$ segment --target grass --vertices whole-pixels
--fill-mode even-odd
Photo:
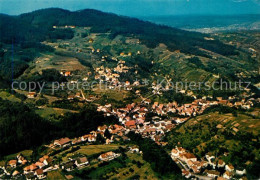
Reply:
[[[129,159],[130,162],[126,165],[128,166],[124,168],[120,168],[122,169],[118,170],[118,173],[110,177],[109,179],[128,179],[135,175],[139,175],[140,177],[140,179],[158,179],[156,175],[153,170],[152,170],[150,165],[148,162],[144,161],[140,155],[136,154],[127,153],[127,155]],[[132,162],[133,160],[138,161],[143,164],[142,165],[140,169],[135,163],[134,165]],[[132,172],[128,170],[133,169],[134,171]]]
[[[37,72],[41,72],[41,70],[45,69],[49,69],[54,68],[58,70],[74,71],[77,70],[84,70],[85,68],[78,60],[78,59],[70,57],[56,55],[54,54],[50,55],[45,55],[39,58],[38,58],[36,66],[31,72],[32,73]]]
[[[125,97],[126,98],[129,94],[128,93],[128,91],[120,90],[121,91],[117,90],[106,90],[103,88],[96,88],[95,90],[95,94],[100,95],[105,94],[108,98],[113,99],[117,101],[123,101]]]
[[[30,159],[31,154],[32,156],[33,151],[31,150],[24,150],[18,153],[8,155],[3,158],[6,160],[16,159],[16,156],[19,154],[23,154],[23,156],[24,156],[28,159]]]
[[[21,102],[21,99],[20,99],[9,93],[5,91],[0,91],[0,97],[5,100],[8,100],[14,102]]]
[[[260,129],[260,119],[248,115],[246,114],[250,112],[245,112],[237,111],[237,116],[232,115],[231,113],[223,114],[219,114],[218,112],[214,112],[202,115],[192,118],[181,126],[168,134],[167,135],[165,140],[169,142],[170,147],[175,147],[176,145],[180,145],[196,155],[198,157],[203,157],[206,153],[210,152],[215,153],[220,157],[227,163],[231,163],[235,166],[244,166],[247,160],[253,161],[258,158],[259,151],[258,147],[260,143],[256,140],[259,135]],[[229,152],[229,155],[227,157],[223,156],[223,152]],[[238,131],[236,132],[236,128]]]
[[[110,144],[106,145],[88,145],[80,146],[80,149],[72,153],[67,153],[65,157],[62,157],[63,162],[64,162],[68,161],[68,157],[72,156],[74,154],[79,154],[77,153],[82,154],[88,156],[90,156],[95,154],[99,154],[104,152],[113,151],[119,148],[121,146],[114,144]],[[66,151],[61,152],[63,153]],[[67,151],[69,151],[68,149]]]
[[[76,111],[65,109],[57,108],[45,107],[40,109],[39,109],[35,111],[37,114],[44,118],[48,118],[53,115],[63,115],[68,112],[74,113],[78,113],[78,111]]]
[[[102,162],[98,167],[94,166],[90,167],[90,172],[88,173],[88,177],[92,179],[129,179],[135,176],[139,176],[141,180],[142,179],[158,179],[157,175],[153,172],[149,163],[143,160],[141,155],[137,154],[126,153],[126,158],[120,157],[107,163],[102,165]],[[138,163],[140,165],[137,165],[137,161]]]
[[[47,176],[47,180],[53,180],[64,179],[66,178],[62,175],[61,170],[56,170],[58,171],[54,171],[48,172]]]
[[[208,122],[218,122],[224,126],[222,127],[231,128],[235,125],[234,124],[238,123],[239,125],[237,128],[240,130],[256,133],[258,134],[260,131],[260,120],[259,118],[255,118],[255,119],[245,114],[239,113],[238,113],[237,117],[236,117],[231,114],[224,114],[214,113],[211,113],[204,115],[193,118],[191,121],[187,122],[187,126],[194,124],[197,121],[202,121],[207,119]],[[256,109],[251,112],[247,114],[256,114],[259,109]],[[181,127],[180,130],[182,129]]]
[[[77,151],[76,152],[87,155],[88,156],[95,154],[101,153],[102,152],[111,151],[115,150],[119,148],[119,145],[113,144],[110,144],[106,145],[93,145],[81,146],[81,148]]]
[[[5,166],[6,161],[2,160],[1,162],[0,160],[0,166],[3,167]]]

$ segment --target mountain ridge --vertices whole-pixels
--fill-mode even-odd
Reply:
[[[70,11],[58,8],[51,8],[47,9],[43,9],[13,17],[8,15],[8,18],[14,18],[25,24],[25,28],[41,28],[43,35],[47,34],[51,31],[53,31],[52,26],[72,25],[79,26],[90,26],[92,32],[99,33],[110,32],[112,37],[119,35],[132,35],[138,37],[146,46],[154,48],[160,43],[163,43],[167,45],[168,49],[172,51],[176,50],[180,50],[187,53],[206,56],[207,55],[198,48],[207,49],[223,55],[236,55],[235,48],[229,45],[224,44],[216,40],[210,41],[205,40],[206,35],[199,33],[186,31],[163,25],[157,25],[153,23],[125,16],[121,16],[111,13],[105,13],[97,10],[87,9],[72,12]],[[8,31],[4,31],[5,23],[1,27],[3,35],[1,36],[8,36]],[[38,34],[39,38],[41,35],[39,32]],[[29,30],[32,32],[37,30]]]

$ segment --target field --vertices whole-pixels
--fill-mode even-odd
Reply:
[[[142,179],[158,179],[155,173],[152,171],[151,166],[150,164],[143,160],[141,156],[136,154],[131,154],[129,153],[127,154],[128,158],[133,162],[129,162],[128,166],[125,168],[121,168],[116,175],[111,176],[109,179],[130,179],[135,177],[135,178],[139,176],[141,180]],[[132,163],[136,161],[137,163],[138,161],[142,164],[141,168],[139,167],[141,166],[134,163]],[[131,169],[133,170],[130,170]]]
[[[100,179],[104,179],[102,178],[109,179],[158,179],[157,175],[154,172],[151,168],[150,164],[143,160],[141,155],[137,154],[126,153],[126,156],[122,157],[121,155],[120,157],[108,162],[99,163],[97,167],[96,164],[89,167],[85,170],[81,171],[80,176],[81,178]]]
[[[52,180],[65,179],[65,178],[62,174],[60,170],[56,170],[58,171],[54,171],[48,172],[47,176],[47,180]]]
[[[260,123],[259,114],[258,117],[254,118],[246,114],[255,114],[260,111],[258,107],[251,112],[244,113],[240,113],[236,116],[235,116],[230,113],[227,114],[211,113],[204,115],[196,117],[192,119],[185,124],[185,126],[191,126],[197,124],[198,124],[198,122],[207,120],[207,122],[212,123],[217,123],[217,125],[222,125],[223,127],[223,129],[231,129],[235,127],[236,128],[239,130],[244,131],[251,132],[255,134],[259,134],[260,130]],[[184,132],[184,127],[179,128],[180,132]]]
[[[5,91],[0,91],[0,97],[5,100],[8,100],[14,102],[21,102],[21,99],[20,99],[9,93]]]
[[[114,144],[110,144],[108,145],[93,145],[81,146],[81,148],[77,151],[75,152],[79,153],[84,154],[88,156],[95,154],[98,154],[104,152],[111,151],[115,150],[119,148],[119,145]]]
[[[7,156],[4,157],[5,160],[9,160],[16,159],[16,157],[18,154],[22,154],[24,156],[28,159],[31,159],[31,156],[33,152],[32,150],[23,150],[23,151],[13,154],[11,154]],[[0,161],[0,165],[1,163],[3,161]]]
[[[49,118],[50,116],[63,115],[68,112],[73,113],[78,113],[78,111],[69,110],[65,109],[57,108],[45,107],[43,107],[35,111],[36,113],[37,114],[44,118]]]
[[[74,58],[57,55],[51,55],[47,54],[49,55],[45,55],[37,59],[35,63],[35,69],[31,70],[31,73],[38,72],[39,72],[44,69],[49,69],[54,68],[58,70],[71,71],[80,70],[84,70],[85,68],[83,65],[82,66],[78,60],[79,59]]]
[[[64,163],[65,162],[68,160],[68,157],[73,156],[75,154],[82,154],[88,156],[86,157],[93,155],[99,154],[110,151],[113,151],[119,148],[120,146],[116,144],[109,144],[107,145],[86,145],[80,146],[80,149],[72,153],[66,153],[66,151],[64,151],[61,153],[60,154],[67,154],[65,155],[66,156],[62,155],[62,159]],[[67,151],[69,151],[68,149]]]
[[[87,178],[96,179],[100,179],[104,178],[111,179],[129,179],[133,178],[148,179],[158,179],[156,173],[151,169],[151,165],[147,162],[142,159],[142,155],[138,154],[127,153],[111,161],[107,162],[101,162],[96,159],[99,154],[110,151],[114,151],[118,149],[121,145],[113,144],[107,145],[88,145],[80,146],[80,149],[72,153],[66,153],[69,149],[60,153],[56,155],[57,157],[61,156],[63,162],[68,161],[68,157],[79,154],[82,155],[86,155],[90,161],[90,165],[82,169],[71,172],[67,172],[55,171],[48,173],[47,179],[62,179],[66,175],[71,175],[76,179],[80,178],[89,179]],[[96,158],[90,158],[93,154]]]

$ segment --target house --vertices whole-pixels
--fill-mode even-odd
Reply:
[[[216,166],[220,167],[218,168],[225,167],[225,162],[223,160],[219,159],[218,161],[218,165]]]
[[[145,99],[143,102],[148,105],[152,102],[151,101],[150,99]]]
[[[88,141],[91,142],[95,142],[96,140],[96,136],[95,135],[91,135],[88,137]]]
[[[238,167],[236,170],[236,174],[238,175],[242,175],[241,176],[245,174],[246,174],[246,170],[244,168]]]
[[[8,163],[8,165],[12,167],[13,168],[15,168],[17,165],[17,160],[10,160]]]
[[[180,147],[176,147],[176,149],[180,155],[180,153],[185,153],[186,151],[184,148]]]
[[[72,141],[73,146],[74,145],[79,143],[82,142],[81,138],[74,138]]]
[[[62,165],[61,164],[61,168],[67,171],[72,171],[75,167],[75,162],[74,161],[71,161],[67,162]]]
[[[175,149],[172,149],[171,154],[172,157],[178,157],[179,156],[179,152]]]
[[[218,177],[217,180],[228,180],[226,178],[222,177]]]
[[[139,153],[139,151],[140,151],[138,146],[133,146],[129,148],[129,151],[132,153]]]
[[[68,179],[69,180],[74,178],[74,176],[70,175],[65,175],[66,179]]]
[[[234,168],[232,164],[229,164],[225,166],[225,170],[230,171],[228,172],[233,172],[234,170]]]
[[[223,175],[223,177],[227,179],[231,179],[233,175],[233,173],[229,171],[226,171]]]
[[[58,140],[56,140],[54,141],[54,145],[62,147],[65,147],[70,145],[71,141],[70,139],[66,137],[67,138],[62,138]]]
[[[20,174],[19,171],[15,170],[12,174],[13,177],[14,175],[14,177]]]
[[[108,161],[112,160],[117,157],[119,156],[119,155],[111,151],[100,155],[98,158],[99,160],[104,161]]]
[[[69,95],[67,99],[69,100],[73,100],[74,99],[74,95]]]
[[[125,86],[130,86],[130,82],[128,81],[126,81],[125,84]]]
[[[43,163],[46,165],[50,165],[50,164],[52,161],[52,159],[48,157],[49,158],[44,159]]]
[[[207,176],[215,178],[216,177],[220,176],[220,172],[213,170],[206,170],[206,172]]]
[[[129,128],[136,128],[136,124],[135,120],[129,120],[131,121],[126,121],[125,124],[126,127]]]
[[[224,98],[221,97],[216,97],[217,100],[220,101]]]
[[[38,169],[35,171],[35,175],[36,175],[38,179],[42,179],[46,177],[43,171],[43,169]]]
[[[29,92],[27,96],[29,98],[35,98],[36,96],[36,92]]]
[[[42,162],[36,162],[35,165],[40,168],[42,168],[46,165]]]
[[[194,173],[199,173],[200,171],[197,166],[192,166],[191,168]]]
[[[88,42],[91,43],[95,42],[94,41],[94,39],[90,38]]]
[[[215,156],[211,154],[213,153],[207,153],[206,155],[206,159],[211,163],[212,160],[215,159]]]
[[[39,162],[43,163],[45,166],[49,165],[52,161],[51,157],[50,159],[48,155],[45,155],[39,159]]]
[[[30,165],[25,167],[24,170],[25,175],[26,174],[30,172],[32,172],[38,169],[39,168],[35,165],[37,164],[32,164]]]
[[[79,92],[77,92],[75,96],[75,97],[80,98],[81,97],[81,93]]]
[[[140,84],[140,82],[138,81],[136,81],[132,84],[135,86],[139,86]]]
[[[75,160],[75,165],[78,167],[84,166],[88,164],[89,163],[87,158],[85,157],[80,157]]]
[[[90,135],[91,134],[86,134],[88,135],[85,135],[81,137],[81,141],[88,141],[88,139]]]
[[[188,179],[189,178],[191,177],[191,173],[188,171],[184,169],[182,169],[182,176],[183,176]]]
[[[195,155],[191,153],[184,153],[182,157],[182,158],[187,164],[188,160],[194,161],[193,162],[197,161],[197,159]]]
[[[64,73],[64,76],[67,77],[71,76],[71,72],[69,71],[68,71]]]
[[[99,126],[97,130],[101,132],[105,132],[105,131],[107,128],[107,126],[105,125],[103,126]]]
[[[18,163],[23,164],[24,165],[27,161],[23,155],[22,154],[18,154],[17,157]]]

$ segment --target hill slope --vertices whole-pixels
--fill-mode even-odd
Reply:
[[[26,31],[26,32],[23,38],[29,40],[35,35],[36,39],[46,38],[47,34],[52,30],[52,26],[56,26],[71,25],[92,27],[91,31],[98,33],[110,32],[112,37],[119,34],[124,35],[133,35],[137,37],[149,47],[155,47],[160,43],[166,44],[170,50],[175,50],[179,49],[184,52],[199,55],[205,55],[199,48],[207,49],[223,55],[232,55],[236,54],[234,47],[222,43],[218,41],[208,41],[204,39],[205,35],[198,33],[185,31],[165,26],[162,26],[132,18],[121,16],[109,13],[104,13],[96,10],[88,9],[80,11],[72,12],[66,10],[54,8],[40,10],[14,17],[6,16],[2,15],[0,18],[2,22],[0,26],[2,31],[2,36],[9,37],[18,36],[21,40],[20,34],[9,34],[6,27],[11,27],[12,31],[10,32],[19,32],[21,29]],[[7,22],[2,20],[7,18],[12,20]],[[31,37],[27,36],[27,32],[33,35]]]

